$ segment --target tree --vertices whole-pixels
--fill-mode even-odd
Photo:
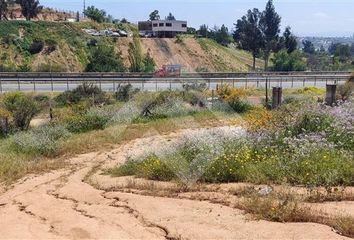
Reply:
[[[124,64],[123,60],[121,56],[121,53],[116,54],[114,48],[106,45],[102,43],[99,43],[97,47],[96,47],[92,50],[91,55],[89,59],[89,63],[86,68],[87,73],[88,72],[123,72],[126,70]]]
[[[169,13],[169,14],[166,18],[166,20],[171,20],[169,21],[176,20],[176,18],[174,17],[175,16],[171,14],[173,13]]]
[[[260,13],[256,8],[252,10],[248,10],[247,15],[243,16],[242,19],[238,20],[235,26],[236,28],[233,35],[235,40],[238,44],[240,48],[251,52],[253,57],[253,69],[255,69],[256,61],[256,57],[259,55],[260,51],[264,45],[263,36],[261,31],[259,27]]]
[[[149,52],[145,55],[145,56],[143,60],[144,70],[144,72],[150,73],[155,71],[155,68],[156,64],[154,60],[151,56]]]
[[[316,50],[312,42],[308,40],[306,40],[302,42],[303,44],[303,51],[306,53],[310,54],[314,54]]]
[[[275,8],[273,4],[273,0],[268,0],[266,7],[266,8],[262,13],[260,17],[259,25],[264,37],[264,54],[265,66],[265,70],[267,70],[268,66],[269,58],[272,51],[276,48],[279,37],[280,30],[280,26],[281,18],[275,10]]]
[[[302,71],[306,70],[306,63],[302,54],[300,51],[296,50],[291,53],[289,53],[284,49],[275,54],[273,58],[271,59],[273,63],[273,65],[272,70],[277,71]]]
[[[115,18],[111,15],[109,13],[105,19],[105,22],[109,23],[113,23],[114,19]]]
[[[158,10],[154,10],[151,14],[150,12],[149,19],[150,21],[159,20],[160,20],[159,10],[158,12]]]
[[[187,30],[187,34],[191,34],[195,35],[197,31],[196,29],[192,27],[188,27]]]
[[[339,44],[336,49],[335,54],[335,56],[339,58],[339,60],[341,63],[345,63],[349,61],[351,58],[351,47],[349,45],[345,44]]]
[[[284,45],[287,50],[288,53],[290,53],[294,52],[297,48],[297,40],[296,36],[292,34],[291,29],[288,25],[285,30],[283,35],[284,41]]]
[[[77,11],[76,16],[76,22],[80,22],[80,15],[79,11]]]
[[[209,29],[207,25],[203,24],[203,26],[202,24],[197,32],[200,36],[206,38],[208,35],[209,30],[207,29]]]
[[[216,42],[222,45],[226,46],[233,40],[230,37],[229,32],[227,27],[223,24],[219,30],[218,28],[216,32],[215,30],[215,38]]]
[[[21,7],[21,12],[28,22],[29,21],[33,18],[37,16],[39,12],[43,9],[43,6],[41,6],[38,0],[17,0],[16,3],[18,3]]]
[[[6,16],[8,9],[8,1],[6,0],[0,0],[0,21],[4,19],[7,19],[7,16]]]
[[[133,37],[133,42],[130,42],[129,45],[128,54],[129,54],[128,58],[130,63],[130,71],[133,72],[142,72],[144,71],[144,67],[142,51],[140,41],[138,37],[136,36]]]
[[[340,43],[333,43],[329,46],[328,51],[331,55],[334,55],[339,44]]]
[[[125,18],[122,18],[120,22],[126,24],[130,22]]]
[[[95,6],[89,6],[84,12],[85,16],[99,23],[105,22],[106,18],[106,12],[103,10],[98,10],[100,9],[93,7]]]

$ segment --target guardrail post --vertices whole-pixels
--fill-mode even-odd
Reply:
[[[35,93],[36,91],[36,83],[34,77],[33,79],[33,89]]]
[[[305,87],[305,82],[306,78],[304,78],[303,81],[303,87]]]
[[[172,91],[172,81],[173,80],[169,79],[169,90]]]
[[[292,85],[291,85],[293,89],[294,85],[294,79],[295,78],[291,77]]]
[[[247,90],[248,86],[248,78],[246,78],[245,87]]]
[[[211,81],[212,80],[208,79],[208,89],[212,88],[211,87]]]
[[[142,85],[142,91],[144,91],[144,81],[143,79],[141,83]]]
[[[0,93],[4,92],[3,91],[2,86],[2,79],[0,77]]]
[[[233,81],[233,88],[235,88],[235,79],[231,80]]]
[[[314,86],[316,87],[317,85],[317,76],[315,76]]]
[[[155,83],[155,90],[157,93],[158,89],[158,80],[156,78]]]
[[[54,90],[53,82],[53,78],[52,73],[50,73],[51,79],[51,89],[52,93]]]
[[[71,90],[70,89],[69,86],[69,82],[68,77],[67,75],[67,82],[66,80],[67,87],[67,91]]]

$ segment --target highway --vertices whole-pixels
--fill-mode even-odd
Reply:
[[[154,78],[152,74],[136,73],[0,73],[0,92],[18,91],[33,92],[61,92],[73,89],[84,82],[88,82],[96,85],[106,91],[115,91],[120,84],[132,84],[134,88],[138,88],[147,91],[182,89],[184,84],[201,83],[205,83],[209,89],[216,89],[217,85],[227,84],[232,86],[248,88],[252,87],[257,88],[264,88],[267,80],[270,87],[297,88],[309,86],[325,87],[328,84],[342,83],[349,79],[351,72],[261,72],[259,73],[183,73],[179,78]]]

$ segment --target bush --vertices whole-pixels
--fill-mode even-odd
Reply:
[[[237,88],[232,88],[227,85],[222,85],[217,91],[217,93],[220,99],[229,104],[230,107],[237,113],[244,113],[252,109],[252,105],[245,100],[246,95],[247,97],[247,93],[245,90]]]
[[[276,53],[272,59],[273,65],[272,69],[275,71],[305,71],[306,69],[306,63],[301,52],[297,50],[289,54],[286,50],[282,50],[277,53]]]
[[[87,101],[94,105],[95,104],[102,104],[109,103],[110,99],[101,89],[96,86],[92,84],[86,83],[84,83],[73,90],[67,91],[59,95],[55,98],[55,101],[61,105],[65,105],[76,104],[82,101]]]
[[[18,151],[27,153],[36,154],[40,154],[48,156],[54,155],[60,146],[60,141],[71,136],[64,126],[56,125],[58,126],[46,125],[30,131],[28,132],[24,132],[18,133],[13,136],[13,142],[15,147]]]
[[[118,89],[117,87],[117,92],[115,93],[115,97],[118,101],[122,101],[126,102],[131,99],[132,96],[140,91],[139,89],[133,89],[132,85],[131,84],[123,85],[119,84]]]
[[[165,181],[169,181],[175,178],[175,176],[173,172],[155,156],[151,156],[141,161],[135,161],[131,160],[127,162],[119,167],[108,171],[107,173],[117,177],[128,176],[134,176],[142,178],[146,178],[152,180]]]
[[[97,47],[94,47],[89,58],[89,62],[86,68],[86,72],[124,72],[126,69],[124,65],[124,63],[120,53],[116,53],[114,48],[106,45],[104,43],[100,43]]]
[[[66,120],[66,127],[70,132],[75,133],[83,133],[88,132],[94,130],[103,130],[106,126],[110,119],[109,117],[103,116],[90,112],[88,113],[71,117]]]
[[[244,113],[252,109],[252,105],[246,101],[241,99],[237,97],[233,98],[228,99],[228,102],[231,108],[237,113]]]
[[[13,120],[15,127],[21,130],[25,130],[29,128],[30,122],[35,115],[39,112],[39,108],[35,101],[30,97],[25,95],[25,94],[18,92],[15,92],[11,93],[6,93],[3,99],[3,104],[6,110],[10,112],[13,119]]]

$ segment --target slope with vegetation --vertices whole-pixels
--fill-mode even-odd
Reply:
[[[187,36],[181,36],[176,39],[142,39],[138,38],[132,46],[134,42],[132,37],[115,39],[106,37],[92,37],[82,32],[82,28],[93,28],[99,30],[110,28],[117,28],[126,30],[130,32],[136,32],[135,26],[128,24],[93,23],[95,22],[81,23],[28,22],[20,21],[0,21],[0,71],[28,71],[57,72],[61,71],[68,72],[80,72],[85,70],[90,61],[90,57],[99,43],[108,47],[114,47],[116,54],[121,55],[126,69],[135,70],[145,70],[141,69],[131,68],[131,57],[128,52],[137,53],[136,51],[140,51],[143,59],[148,54],[156,62],[156,68],[159,68],[166,64],[182,64],[186,71],[248,71],[251,65],[251,56],[246,52],[241,51],[231,47],[227,47],[220,45],[213,41],[208,39],[197,39]],[[128,50],[136,45],[136,41],[140,42],[141,48]],[[153,71],[150,66],[149,71]],[[262,62],[258,61],[259,66]]]

